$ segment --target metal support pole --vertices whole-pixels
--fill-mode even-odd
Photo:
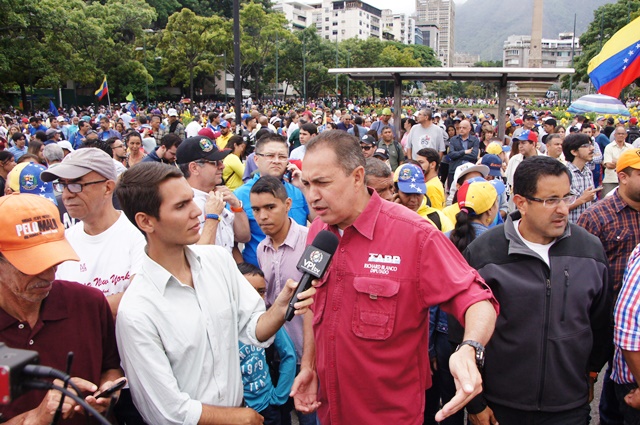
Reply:
[[[574,14],[574,23],[572,40],[571,61],[571,67],[574,68],[575,44],[575,39],[576,33],[575,35],[576,27],[576,14]],[[573,78],[573,74],[570,74],[570,79],[569,100],[569,104],[571,104],[572,100],[572,94],[573,88],[572,84]]]
[[[275,58],[275,63],[276,67],[275,74],[275,82],[274,97],[277,102],[278,96],[278,85],[279,73],[278,75],[279,69],[279,64],[278,59],[279,61],[278,42],[278,32],[276,32],[276,37]]]
[[[302,53],[303,65],[303,104],[306,109],[307,97],[307,90],[306,69],[306,38],[303,33]]]
[[[240,39],[240,27],[239,4],[239,0],[233,0],[233,22],[234,44],[233,42],[234,50],[234,72],[235,110],[236,132],[238,135],[242,130],[241,120],[242,118],[242,104],[241,73]]]
[[[401,127],[402,100],[402,81],[400,75],[396,73],[394,76],[394,126],[397,137],[400,135]]]
[[[498,117],[498,137],[501,141],[505,141],[504,140],[506,129],[506,111],[507,91],[508,83],[506,75],[504,75],[499,82],[499,88]]]

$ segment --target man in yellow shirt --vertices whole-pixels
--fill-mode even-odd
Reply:
[[[221,120],[219,125],[220,129],[220,136],[216,139],[216,143],[221,151],[222,150],[226,149],[228,141],[234,135],[230,130],[229,122],[225,120]]]
[[[438,176],[438,172],[440,164],[440,155],[435,149],[429,148],[423,148],[418,151],[416,160],[421,166],[424,172],[426,185],[427,195],[431,203],[431,207],[442,211],[446,205],[446,200],[444,187]]]

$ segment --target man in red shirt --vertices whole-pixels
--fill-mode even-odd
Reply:
[[[456,382],[457,393],[435,417],[439,422],[459,410],[481,390],[481,379],[477,365],[482,365],[484,348],[494,329],[498,306],[490,290],[476,271],[470,268],[456,249],[440,231],[406,208],[381,199],[376,192],[368,190],[365,184],[364,157],[356,138],[342,132],[324,132],[309,142],[303,165],[302,177],[308,203],[320,219],[313,222],[308,237],[309,242],[323,229],[335,232],[341,240],[327,273],[316,285],[317,290],[312,314],[306,314],[304,350],[300,373],[292,389],[298,411],[308,412],[318,408],[318,418],[323,425],[379,423],[423,424],[424,392],[431,385],[428,351],[428,306],[438,305],[466,322],[465,340],[451,357],[450,368]]]

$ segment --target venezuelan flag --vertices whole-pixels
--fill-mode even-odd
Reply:
[[[95,94],[98,98],[98,100],[101,100],[104,96],[108,94],[108,90],[107,79],[106,74],[101,85],[98,90],[96,90]]]
[[[600,53],[590,60],[588,70],[589,77],[599,93],[618,98],[622,90],[640,76],[640,16],[614,34],[611,38],[603,47]]]

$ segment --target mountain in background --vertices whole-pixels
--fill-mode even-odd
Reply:
[[[532,16],[533,0],[516,1],[512,0],[469,0],[462,4],[456,4],[455,31],[455,52],[479,54],[481,60],[502,60],[503,44],[510,35],[530,35],[532,27]],[[559,33],[573,32],[574,14],[576,14],[576,31],[577,37],[583,33],[594,18],[593,14],[596,9],[611,0],[544,0],[543,19],[543,38],[557,38]]]

